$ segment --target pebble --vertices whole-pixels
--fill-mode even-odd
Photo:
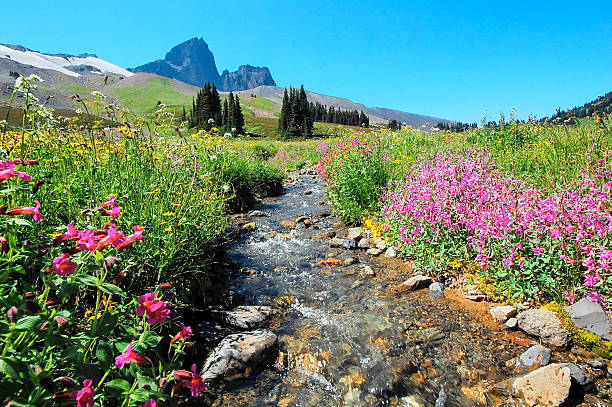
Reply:
[[[504,325],[505,325],[506,328],[512,330],[517,328],[518,324],[518,319],[513,317],[507,320]]]
[[[345,257],[343,264],[347,266],[349,266],[356,263],[356,259],[352,257],[347,257],[346,259]]]
[[[529,368],[536,364],[540,366],[544,366],[549,364],[551,358],[552,352],[551,350],[540,345],[534,345],[525,351],[519,358],[517,362],[517,367],[525,367]]]
[[[345,239],[342,244],[342,247],[346,249],[356,249],[357,247],[357,243],[355,240],[349,239]]]
[[[432,283],[429,287],[429,296],[433,299],[439,299],[444,298],[444,286],[443,284],[439,282],[434,282],[436,283]]]
[[[606,366],[604,362],[597,360],[588,360],[586,363],[590,366],[595,369],[604,369]]]
[[[367,265],[364,265],[363,270],[363,274],[367,276],[375,276],[375,273],[371,266]]]

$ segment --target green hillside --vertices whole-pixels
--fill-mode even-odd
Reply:
[[[141,86],[126,86],[109,90],[110,95],[118,99],[121,104],[131,109],[138,114],[148,114],[154,112],[158,101],[164,103],[169,109],[180,111],[184,105],[187,108],[191,106],[193,94],[180,92],[174,89],[169,79],[159,77],[151,79]]]

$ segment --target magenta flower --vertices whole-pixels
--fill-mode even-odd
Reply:
[[[121,368],[128,362],[132,362],[137,364],[141,366],[145,366],[149,363],[147,359],[143,356],[134,351],[132,347],[133,342],[131,342],[126,348],[125,352],[119,355],[115,359],[115,364],[117,369]]]
[[[591,275],[585,274],[587,275],[584,275],[585,280],[583,284],[584,286],[589,287],[595,287],[598,282],[601,281],[601,277],[598,275]]]
[[[589,296],[592,302],[601,302],[601,300],[602,300],[600,295],[597,291],[593,291],[586,294],[588,296]]]
[[[76,263],[69,261],[70,255],[69,253],[63,253],[63,254],[53,259],[53,271],[60,276],[64,276],[73,274],[76,268]]]
[[[101,204],[99,208],[103,208],[112,207],[112,208],[117,207],[118,204],[115,202],[116,196],[113,195],[109,196],[108,200]]]
[[[575,303],[576,295],[567,291],[563,291],[563,298],[567,300],[570,304],[574,304]]]
[[[3,182],[15,176],[27,181],[27,180],[32,179],[30,175],[24,172],[16,171],[15,168],[15,163],[11,160],[4,161],[0,161],[0,182]]]
[[[142,236],[143,230],[137,226],[133,226],[134,233],[129,235],[125,238],[125,241],[117,246],[117,250],[121,250],[129,246],[135,242],[137,240],[144,240],[144,237]]]
[[[188,326],[186,327],[182,322],[182,329],[172,338],[171,342],[172,344],[182,339],[187,339],[193,335],[192,328]]]
[[[544,253],[544,249],[539,246],[534,246],[532,249],[535,256],[539,256]]]
[[[151,325],[164,322],[170,314],[170,310],[166,308],[166,303],[156,298],[156,294],[150,292],[143,295],[138,298],[138,302],[140,305],[136,313],[137,316],[142,316],[146,313],[148,317],[147,322]]]
[[[111,216],[115,219],[116,219],[120,216],[121,212],[121,210],[118,206],[114,206],[110,211],[106,211],[105,214],[107,216]]]
[[[41,205],[39,201],[34,201],[36,205],[35,207],[16,207],[11,209],[6,212],[7,215],[33,215],[33,219],[38,222],[44,221],[44,218],[40,212]]]
[[[90,407],[94,405],[95,401],[94,402],[95,391],[91,388],[92,380],[88,379],[83,382],[83,387],[81,390],[71,393],[70,396],[73,399],[77,401],[77,407],[85,407],[89,406]]]
[[[137,407],[156,407],[156,404],[157,406],[156,400],[152,399],[148,399],[150,400],[145,401],[144,405],[140,405]]]

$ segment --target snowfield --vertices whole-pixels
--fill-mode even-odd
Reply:
[[[54,70],[69,76],[76,77],[80,77],[81,75],[65,68],[71,66],[87,65],[99,69],[104,73],[109,73],[121,75],[128,77],[134,74],[118,66],[93,56],[80,57],[72,56],[65,57],[49,55],[33,51],[21,51],[10,48],[0,44],[0,58],[10,59],[21,64],[29,65],[44,69]]]

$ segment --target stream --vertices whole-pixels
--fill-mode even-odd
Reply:
[[[232,242],[227,248],[227,256],[235,265],[258,272],[250,274],[234,273],[229,290],[246,305],[271,305],[283,309],[283,315],[271,328],[278,336],[278,358],[250,375],[215,385],[217,396],[214,406],[420,406],[425,407],[498,405],[500,400],[484,390],[515,374],[506,362],[520,355],[526,348],[507,342],[502,332],[491,330],[447,299],[432,300],[426,290],[391,295],[390,289],[395,282],[388,276],[397,271],[399,282],[408,277],[400,259],[392,259],[394,263],[376,260],[361,250],[331,249],[328,239],[316,238],[332,230],[338,230],[338,219],[329,215],[332,209],[326,202],[322,185],[312,172],[303,171],[286,184],[286,193],[280,197],[266,198],[257,209],[267,215],[247,219],[256,223],[256,229]],[[331,254],[337,259],[354,258],[355,264],[328,268],[318,264]],[[314,220],[312,227],[299,222],[297,228],[289,229],[284,221],[293,221],[302,216]],[[370,265],[377,276],[364,275],[364,265]],[[553,359],[564,358],[563,354],[555,352]]]

